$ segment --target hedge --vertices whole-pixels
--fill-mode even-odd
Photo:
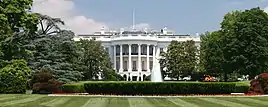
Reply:
[[[164,82],[160,83],[148,82],[89,82],[84,84],[84,87],[86,91],[90,94],[105,94],[126,95],[150,95],[154,94],[154,95],[158,94],[162,95],[163,94],[228,94],[233,93],[236,89],[236,84],[234,83],[220,82]]]
[[[249,91],[250,85],[249,84],[237,83],[236,82],[236,86],[234,92],[235,93],[247,93]]]
[[[74,84],[66,84],[62,85],[62,91],[68,93],[86,93],[84,86],[84,84],[82,83],[76,83]]]

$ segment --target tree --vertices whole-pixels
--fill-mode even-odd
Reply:
[[[225,72],[236,72],[245,75],[249,74],[250,78],[252,78],[261,73],[267,71],[268,65],[267,60],[268,62],[268,15],[264,11],[259,8],[251,8],[253,9],[242,11],[237,11],[226,14],[221,24],[221,31],[223,32],[223,36],[221,38],[222,44],[222,49],[224,60],[225,60],[223,66]]]
[[[216,76],[220,76],[225,73],[226,75],[227,73],[228,72],[224,72],[223,69],[223,61],[224,61],[223,57],[222,50],[220,42],[222,41],[220,41],[222,34],[222,32],[220,31],[217,31],[213,32],[206,32],[206,33],[201,35],[200,52],[200,64],[203,71],[201,71],[211,75]]]
[[[97,41],[93,40],[82,40],[82,39],[76,43],[78,44],[78,45],[81,52],[80,59],[79,57],[80,63],[79,64],[81,68],[81,72],[83,72],[83,76],[84,76],[83,80],[94,80],[101,76],[103,80],[113,80],[118,79],[119,75],[115,73],[115,70],[113,70],[112,65],[112,64],[108,55],[108,54],[101,45],[101,43]]]
[[[76,45],[74,39],[73,41],[74,33],[70,31],[63,30],[54,35],[37,35],[36,39],[33,41],[34,47],[35,45],[35,50],[33,59],[29,61],[29,65],[33,71],[38,71],[42,69],[46,69],[50,70],[56,79],[63,83],[66,83],[74,81],[79,81],[82,77],[82,73],[75,69],[75,64],[78,63],[78,56]]]
[[[172,41],[168,47],[167,54],[166,52],[163,56],[164,59],[161,60],[160,63],[167,68],[166,72],[170,74],[168,75],[172,78],[177,78],[178,80],[180,76],[184,76],[189,75],[196,71],[197,61],[197,47],[195,46],[195,42],[191,40],[192,41],[180,42],[176,41]],[[163,66],[162,68],[164,68]]]
[[[33,0],[0,0],[0,32],[1,38],[0,36],[0,41],[4,40],[5,38],[11,35],[16,32],[25,31],[29,31],[32,33],[36,31],[37,29],[37,25],[38,17],[34,14],[30,13],[30,9],[33,2]]]
[[[53,18],[47,15],[43,15],[43,14],[36,13],[39,17],[38,24],[39,24],[41,28],[38,32],[38,34],[42,34],[47,35],[55,34],[61,31],[61,28],[58,26],[66,24],[63,22],[65,21],[63,21],[59,18]]]
[[[27,81],[29,80],[31,73],[30,69],[27,66],[27,62],[24,60],[12,60],[10,61],[6,61],[5,64],[1,63],[3,64],[0,70],[0,93],[25,93],[27,88]]]
[[[37,29],[37,25],[38,17],[37,15],[30,12],[30,8],[32,4],[33,0],[1,0],[0,3],[0,54],[1,60],[23,59],[27,59],[29,57],[30,53],[26,48],[27,47],[25,42],[29,42],[26,40],[29,39],[29,34],[33,34]]]
[[[31,44],[31,40],[32,34],[28,34],[30,33],[28,31],[24,32],[21,32],[15,33],[11,36],[6,38],[6,39],[1,42],[1,47],[3,51],[1,56],[0,54],[0,58],[3,60],[21,59],[23,59],[27,61],[32,57],[32,52],[34,47]]]
[[[195,46],[195,41],[191,40],[187,40],[186,42],[183,42],[184,50],[185,53],[184,54],[183,62],[182,67],[183,71],[188,73],[185,74],[189,75],[197,71],[197,52],[198,52],[196,44]]]

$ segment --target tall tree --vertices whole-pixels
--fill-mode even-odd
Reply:
[[[15,32],[25,31],[29,31],[32,33],[36,31],[37,29],[37,23],[38,19],[37,15],[30,13],[30,9],[33,2],[33,0],[0,0],[0,34],[1,36],[0,41],[4,39],[8,36],[10,36]]]
[[[178,80],[180,76],[184,76],[189,75],[196,71],[197,63],[197,47],[195,46],[195,42],[191,40],[192,41],[180,42],[176,41],[172,41],[168,47],[167,53],[166,53],[163,55],[163,59],[161,59],[162,66],[166,66],[161,68],[166,68],[166,72],[170,74],[168,75],[172,78],[177,78]]]
[[[223,35],[221,39],[222,43],[223,55],[225,61],[223,67],[225,72],[235,72],[246,75],[249,74],[250,78],[252,78],[262,72],[266,72],[268,67],[268,39],[268,15],[264,11],[259,8],[251,8],[253,9],[242,11],[237,11],[226,14],[221,24]]]
[[[59,18],[53,18],[47,15],[39,14],[41,13],[36,13],[39,17],[38,23],[39,23],[41,29],[38,32],[38,34],[43,34],[48,35],[55,34],[61,31],[61,30],[60,26],[65,24],[64,21],[63,21]]]
[[[206,32],[206,33],[201,35],[200,52],[200,64],[203,71],[202,72],[215,76],[221,76],[223,73],[226,77],[224,78],[228,78],[227,77],[228,72],[224,72],[223,69],[223,64],[224,62],[220,38],[221,40],[222,32],[220,31],[217,31],[213,32]]]
[[[109,57],[107,52],[104,49],[100,42],[93,40],[83,40],[81,39],[78,43],[82,53],[81,54],[79,60],[80,58],[80,67],[83,69],[79,69],[83,72],[84,79],[83,77],[83,80],[91,80],[98,79],[98,78],[100,75],[103,80],[121,80],[122,78],[118,75],[115,72],[112,67],[112,64]]]
[[[23,59],[25,59],[29,58],[30,52],[25,48],[28,48],[27,43],[29,42],[28,39],[32,37],[29,36],[34,33],[37,29],[37,25],[38,17],[37,15],[32,13],[29,11],[33,1],[31,0],[1,0],[0,3],[0,54],[1,60]]]
[[[53,74],[55,78],[64,83],[66,83],[79,80],[82,78],[82,74],[74,68],[75,63],[77,63],[78,54],[76,51],[76,45],[74,39],[73,41],[74,33],[70,31],[63,30],[54,35],[36,35],[40,37],[36,38],[33,43],[35,47],[35,50],[33,59],[29,61],[29,64],[32,70],[37,71],[41,69],[49,69]]]

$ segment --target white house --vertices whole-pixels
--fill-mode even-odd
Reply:
[[[187,35],[177,35],[170,31],[166,27],[158,31],[147,31],[147,29],[143,30],[137,30],[125,31],[121,28],[120,31],[105,31],[103,27],[100,32],[95,32],[94,34],[84,35],[76,35],[74,39],[75,41],[79,41],[81,39],[94,39],[100,41],[109,54],[110,57],[113,64],[114,69],[122,76],[127,78],[127,81],[143,81],[145,77],[150,75],[153,69],[153,65],[154,61],[159,61],[155,57],[159,56],[161,51],[166,51],[168,46],[172,40],[180,41],[184,41],[191,40],[195,41],[197,46],[199,47],[200,41],[200,37],[197,35],[193,36]]]

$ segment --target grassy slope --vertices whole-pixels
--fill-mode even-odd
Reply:
[[[192,98],[194,97],[186,98],[104,98],[80,97],[50,97],[43,95],[13,95],[9,94],[9,95],[2,94],[1,96],[0,94],[0,106],[3,107],[267,107],[268,105],[268,97],[213,97],[198,97]]]

